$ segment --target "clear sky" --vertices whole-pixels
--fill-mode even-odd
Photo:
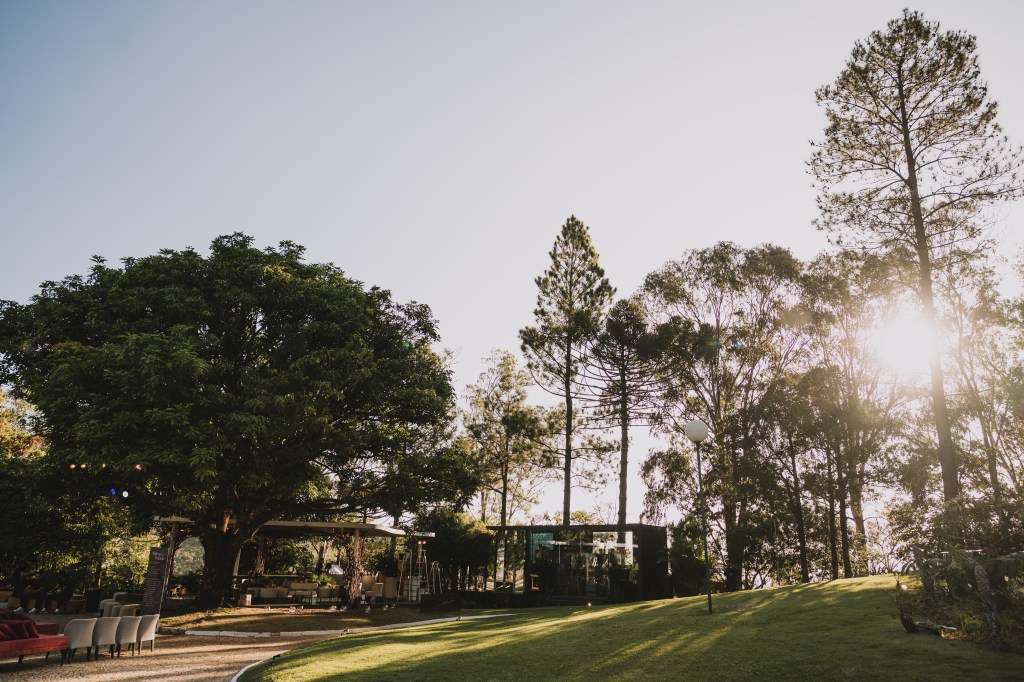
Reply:
[[[825,124],[813,90],[837,77],[855,41],[899,15],[907,0],[847,2],[453,2],[265,2],[0,0],[0,298],[26,301],[44,280],[85,272],[94,253],[111,260],[191,246],[203,251],[216,235],[243,230],[264,247],[288,239],[307,246],[309,260],[335,263],[357,280],[391,289],[398,299],[428,303],[439,320],[444,345],[456,352],[455,379],[458,388],[475,379],[491,348],[517,349],[517,330],[532,321],[535,285],[560,226],[571,213],[588,224],[607,274],[622,296],[634,291],[647,273],[686,250],[728,239],[745,246],[774,241],[809,259],[827,244],[813,228],[814,196],[804,162]],[[1013,0],[914,2],[927,18],[977,35],[983,75],[1001,106],[1000,122],[1013,140],[1024,144],[1024,4]],[[1004,250],[1012,256],[1024,231],[1024,206],[1006,211]],[[641,490],[631,485],[630,520],[638,517]]]

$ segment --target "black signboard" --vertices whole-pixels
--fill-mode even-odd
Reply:
[[[148,566],[145,576],[141,615],[160,614],[162,599],[165,587],[165,576],[168,560],[168,547],[152,547],[150,551]]]

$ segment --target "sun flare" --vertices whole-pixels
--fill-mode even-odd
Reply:
[[[887,367],[901,374],[920,374],[928,372],[930,359],[938,344],[938,336],[933,327],[920,316],[905,315],[892,320],[877,329],[874,346],[876,357]]]

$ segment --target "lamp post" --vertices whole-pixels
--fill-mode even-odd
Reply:
[[[702,478],[701,443],[708,437],[708,426],[699,419],[693,419],[684,428],[684,433],[689,440],[695,444],[697,459],[698,487],[699,504],[701,512],[703,543],[705,562],[705,576],[708,600],[708,613],[712,614],[711,575],[710,562],[707,539],[708,533],[706,508],[704,500]]]

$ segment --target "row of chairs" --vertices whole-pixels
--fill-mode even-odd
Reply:
[[[104,599],[99,604],[99,612],[101,617],[128,616],[137,616],[141,607],[139,604],[124,604],[118,600],[114,599]]]
[[[149,641],[151,652],[155,649],[155,637],[160,615],[132,616],[113,616],[71,620],[65,625],[64,634],[69,640],[64,657],[67,662],[72,661],[77,649],[85,648],[87,661],[91,650],[94,659],[98,658],[100,647],[107,647],[112,658],[115,651],[119,657],[123,647],[127,646],[132,655],[140,651],[142,643]]]

